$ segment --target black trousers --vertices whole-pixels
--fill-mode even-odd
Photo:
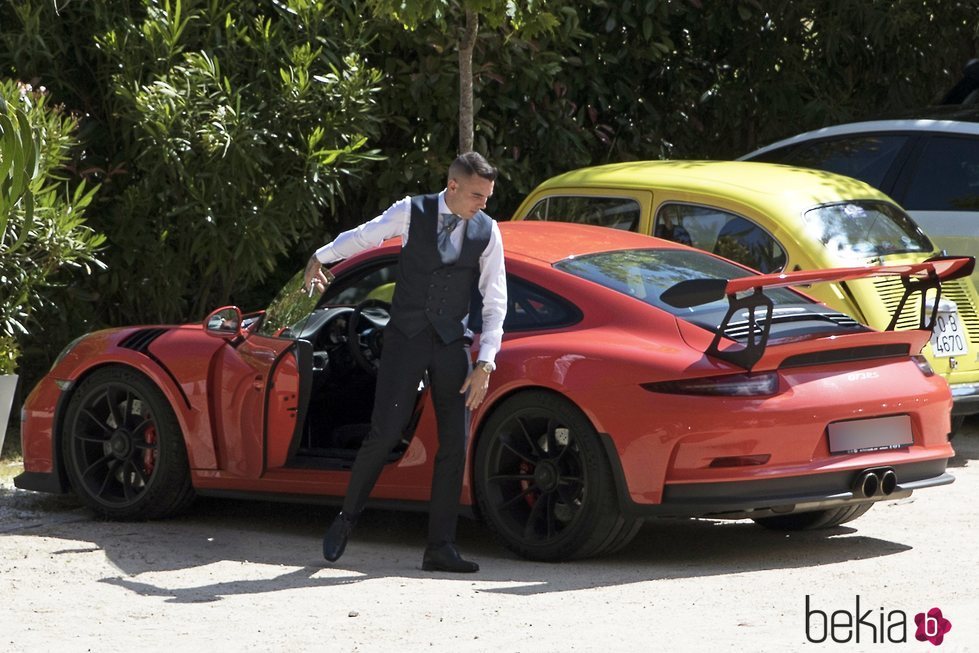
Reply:
[[[429,512],[428,543],[434,545],[454,541],[463,475],[468,427],[468,412],[465,406],[465,396],[459,392],[471,368],[468,341],[463,337],[446,345],[431,326],[412,338],[390,325],[384,331],[384,345],[377,382],[370,431],[355,459],[343,507],[344,514],[357,515],[361,512],[389,454],[400,441],[414,411],[420,381],[427,369],[438,428],[439,445],[434,465]]]

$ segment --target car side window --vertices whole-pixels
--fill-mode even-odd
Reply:
[[[580,311],[571,303],[521,278],[508,273],[507,278],[508,306],[507,313],[504,323],[504,332],[557,328],[575,323],[581,318]],[[474,283],[469,318],[469,329],[475,332],[482,331],[482,298]]]
[[[539,201],[526,216],[526,220],[573,222],[601,226],[630,231],[638,230],[641,210],[639,203],[635,199],[620,197],[577,196],[552,196]]]
[[[296,338],[316,309],[334,305],[355,305],[367,299],[379,299],[390,303],[393,296],[397,259],[392,257],[378,264],[358,269],[343,275],[327,288],[322,297],[309,294],[304,288],[304,273],[301,269],[284,286],[268,306],[263,321],[258,330],[262,336]]]
[[[878,188],[882,186],[885,177],[902,148],[908,142],[909,136],[897,134],[887,135],[858,135],[835,139],[819,141],[798,146],[781,162],[811,168],[829,171],[858,179]]]
[[[921,152],[915,172],[911,177],[902,203],[907,210],[979,211],[979,139],[947,136],[933,136],[926,143]]]
[[[330,285],[324,295],[322,305],[356,305],[367,299],[378,299],[388,302],[392,302],[397,266],[397,261],[393,260],[387,264],[367,270],[353,277],[340,279],[337,283]]]
[[[654,231],[656,236],[698,248],[737,262],[764,273],[777,272],[784,268],[787,258],[784,250],[772,235],[752,221],[738,215],[711,207],[680,204],[664,204],[657,212]]]

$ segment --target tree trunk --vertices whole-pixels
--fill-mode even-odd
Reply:
[[[465,29],[459,48],[460,99],[459,104],[459,153],[465,153],[473,150],[474,132],[473,87],[472,61],[474,48],[478,32],[478,14],[471,9],[467,8]]]

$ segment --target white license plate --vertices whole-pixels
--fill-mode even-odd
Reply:
[[[950,311],[939,310],[937,314],[936,323],[932,333],[930,342],[934,356],[939,357],[947,357],[968,354],[968,345],[965,330],[959,315],[956,310]]]
[[[830,453],[837,454],[896,449],[910,446],[913,442],[910,417],[905,414],[885,417],[835,422],[827,425]]]

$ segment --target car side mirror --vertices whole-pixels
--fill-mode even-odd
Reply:
[[[235,306],[226,306],[213,311],[203,320],[203,328],[207,334],[227,340],[236,339],[242,335],[242,314],[240,309]]]

